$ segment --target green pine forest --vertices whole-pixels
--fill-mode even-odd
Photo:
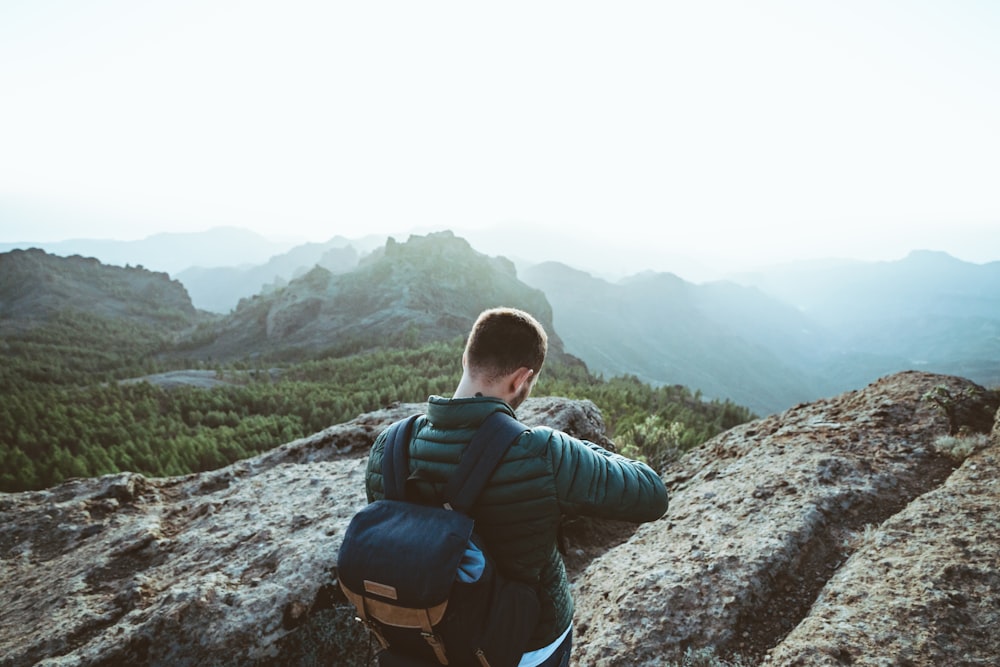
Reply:
[[[294,362],[261,359],[223,364],[179,358],[169,336],[141,325],[91,316],[82,312],[67,312],[39,327],[0,340],[0,491],[11,492],[46,488],[70,478],[133,471],[149,476],[170,476],[215,469],[396,402],[421,402],[431,394],[449,395],[459,380],[462,339],[402,349],[383,349],[342,356],[323,355]],[[719,432],[754,418],[748,410],[730,402],[704,401],[700,395],[680,386],[653,387],[632,377],[604,379],[590,374],[581,364],[552,362],[544,368],[534,394],[591,399],[602,411],[610,436],[622,452],[660,466]],[[186,386],[169,388],[124,380],[175,369],[207,369],[230,384],[209,390]]]

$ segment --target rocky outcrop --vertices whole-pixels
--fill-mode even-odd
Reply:
[[[686,650],[712,648],[722,657],[774,665],[995,664],[1000,656],[1000,584],[998,574],[1000,423],[988,439],[997,409],[997,395],[960,378],[903,372],[863,389],[794,409],[720,434],[663,473],[672,491],[671,508],[662,520],[639,527],[578,519],[569,523],[563,539],[577,599],[575,665],[661,665],[680,660]],[[364,665],[372,646],[336,588],[334,565],[341,535],[352,514],[365,503],[362,480],[366,450],[381,427],[423,406],[402,405],[370,414],[218,471],[169,479],[150,479],[128,474],[73,481],[45,491],[0,496],[0,585],[6,596],[0,608],[0,665]],[[518,413],[527,424],[543,423],[607,445],[600,416],[592,403],[531,398]]]
[[[877,663],[879,657],[892,656],[897,664],[964,665],[1000,664],[1000,572],[996,569],[1000,561],[1000,494],[998,433],[992,447],[971,456],[941,486],[913,501],[902,511],[876,528],[854,534],[854,552],[828,583],[803,622],[768,655],[773,664],[828,665]]]
[[[306,664],[310,633],[325,632],[314,644],[328,656],[325,664],[351,664],[349,655],[363,656],[368,644],[337,592],[333,569],[341,535],[352,514],[364,504],[363,473],[367,449],[381,428],[425,406],[421,405],[402,405],[370,414],[217,471],[169,479],[147,479],[134,473],[71,481],[46,491],[0,495],[0,588],[5,592],[0,611],[0,665],[189,665]],[[594,404],[556,399],[529,399],[518,414],[529,425],[545,423],[605,443],[603,423]]]
[[[673,493],[669,513],[661,521],[641,527],[629,541],[597,558],[576,579],[578,649],[573,654],[582,665],[661,665],[691,648],[712,648],[722,656],[740,655],[744,662],[789,665],[840,664],[995,664],[1000,657],[1000,637],[985,631],[1000,621],[995,528],[1000,517],[1000,487],[996,483],[998,445],[996,432],[991,445],[969,457],[954,476],[956,461],[943,451],[942,436],[959,436],[985,446],[988,439],[974,434],[989,429],[997,409],[997,395],[959,378],[904,372],[883,379],[863,390],[791,409],[782,414],[731,429],[693,452],[666,476]],[[950,605],[954,613],[938,617]]]

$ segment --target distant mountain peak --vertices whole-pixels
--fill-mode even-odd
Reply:
[[[907,262],[918,262],[926,264],[947,265],[957,265],[966,263],[944,251],[931,250],[925,249],[918,249],[910,252],[902,261]]]
[[[468,242],[447,231],[422,236],[412,235],[403,243],[390,238],[382,249],[371,254],[350,271],[337,274],[317,268],[270,293],[243,300],[235,311],[220,323],[217,338],[202,352],[215,358],[242,358],[251,353],[268,353],[294,348],[315,353],[338,349],[371,349],[387,344],[418,343],[463,337],[479,313],[488,307],[507,306],[523,308],[537,317],[550,333],[551,349],[561,354],[562,343],[552,329],[552,309],[542,292],[518,280],[513,263],[502,257],[490,257],[474,250]]]

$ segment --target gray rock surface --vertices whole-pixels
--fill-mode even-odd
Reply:
[[[639,527],[577,519],[567,524],[563,541],[577,601],[574,665],[670,665],[690,649],[711,648],[727,660],[742,656],[743,664],[804,665],[983,665],[1000,663],[998,561],[1000,425],[994,426],[998,396],[960,378],[904,372],[883,379],[863,390],[806,405],[729,431],[704,444],[663,474],[672,492],[670,511],[662,520]],[[352,514],[364,504],[363,473],[366,451],[382,427],[424,406],[398,404],[214,472],[160,480],[125,474],[71,481],[46,491],[0,495],[0,665],[364,665],[372,646],[336,587],[334,566],[341,536]],[[599,412],[591,403],[556,399],[530,399],[518,413],[527,424],[547,424],[608,446]],[[973,450],[962,462],[951,456],[956,442]]]
[[[970,458],[952,481],[953,460],[935,448],[938,437],[990,428],[997,409],[997,395],[959,378],[903,372],[883,379],[863,390],[802,406],[725,432],[688,455],[666,476],[673,493],[669,513],[661,521],[641,527],[630,541],[606,552],[576,577],[578,647],[573,654],[581,665],[663,665],[665,660],[679,660],[686,649],[710,647],[723,656],[739,655],[746,662],[775,664],[936,665],[943,654],[934,644],[952,646],[944,653],[977,656],[965,664],[996,664],[1000,659],[1000,639],[982,640],[983,623],[995,622],[1000,595],[996,585],[996,525],[1000,515],[1000,488],[995,484],[997,443]],[[967,624],[965,617],[935,618],[927,604],[948,598],[950,586],[959,588],[958,598],[993,612]],[[947,498],[954,504],[949,515],[934,521],[923,512]],[[966,473],[972,465],[983,472],[975,485]],[[901,587],[895,577],[922,576]],[[824,643],[812,630],[818,626],[826,632]]]
[[[1000,511],[1000,479],[996,476],[1000,461],[1000,430],[995,432],[993,445],[972,455],[941,486],[920,497],[876,529],[856,534],[855,552],[828,583],[808,615],[768,657],[772,664],[822,665],[865,664],[994,665],[1000,663]]]
[[[363,658],[368,644],[336,590],[333,570],[342,533],[353,513],[365,503],[363,476],[367,450],[380,430],[395,420],[426,407],[410,403],[375,412],[217,471],[167,479],[149,479],[130,473],[69,482],[45,491],[0,495],[0,585],[5,599],[0,608],[0,665],[227,665],[308,663],[296,641],[281,642],[315,610],[339,605],[320,647],[329,652],[326,664],[351,664],[336,655],[351,648]],[[605,426],[591,402],[529,398],[518,414],[527,425],[547,424],[601,443]]]

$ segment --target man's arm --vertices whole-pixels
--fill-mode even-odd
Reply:
[[[366,470],[365,481],[367,500],[370,503],[378,499],[384,498],[384,483],[382,473],[382,463],[386,439],[387,439],[387,431],[384,430],[376,439],[370,450]]]
[[[549,444],[559,500],[563,512],[572,515],[578,514],[610,519],[637,522],[654,521],[664,515],[668,505],[668,493],[658,474],[647,465],[608,451],[592,443],[579,440],[559,431],[552,431]]]

